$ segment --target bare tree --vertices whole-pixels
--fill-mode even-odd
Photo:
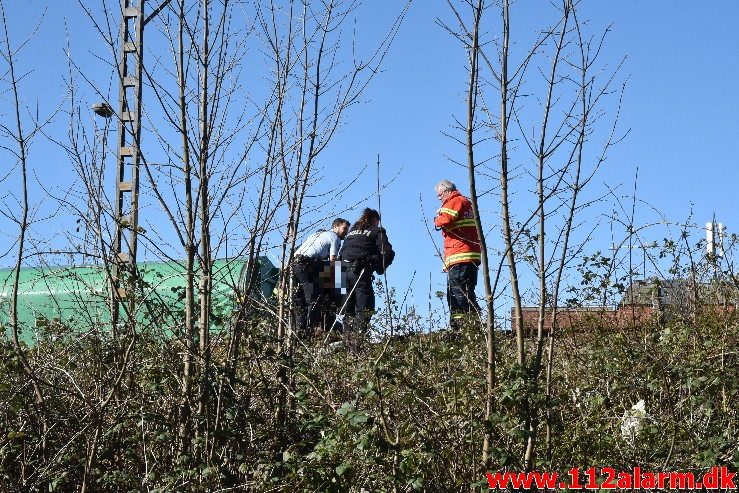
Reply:
[[[467,106],[466,145],[472,202],[479,218],[479,177],[481,169],[489,170],[488,159],[475,159],[482,149],[496,153],[498,184],[496,196],[500,204],[502,247],[498,269],[491,269],[486,258],[482,263],[488,314],[488,388],[485,417],[487,423],[494,405],[494,302],[505,265],[512,304],[512,324],[516,331],[516,361],[522,381],[520,400],[522,434],[524,438],[522,460],[525,470],[534,466],[541,417],[548,414],[548,409],[539,409],[540,377],[544,364],[545,322],[549,316],[556,328],[556,308],[563,277],[572,259],[578,255],[588,235],[572,240],[577,216],[589,203],[581,203],[581,192],[605,158],[605,153],[615,142],[613,126],[600,155],[593,158],[583,151],[592,134],[605,96],[611,93],[614,77],[613,72],[597,87],[594,65],[600,46],[592,47],[592,40],[585,39],[575,14],[577,3],[564,0],[557,9],[559,18],[552,27],[542,30],[511,70],[511,4],[504,0],[498,4],[502,22],[499,38],[491,41],[480,39],[482,13],[494,7],[481,2],[464,2],[473,15],[466,21],[453,2],[449,3],[460,28],[447,30],[464,43],[470,57],[470,77]],[[527,345],[521,281],[530,271],[537,279],[537,322],[533,345]],[[520,102],[521,93],[541,93],[542,123],[528,127],[531,111]],[[525,200],[517,205],[510,199],[517,190],[526,190],[525,185],[516,182],[515,175],[531,176],[533,183],[534,206]],[[486,130],[498,144],[497,152],[483,146],[488,139],[474,136],[480,124],[475,119],[476,110],[487,117]],[[510,163],[525,162],[518,144],[512,149],[515,140],[533,155],[534,169],[528,173],[523,164],[514,164],[519,171],[512,173]],[[487,431],[483,447],[483,467],[490,467],[490,435]],[[498,115],[494,117],[486,98],[496,92],[500,102]],[[551,336],[546,364],[549,378],[553,361],[553,340]],[[527,75],[538,68],[544,82],[531,83]],[[549,70],[545,72],[540,59],[549,58]],[[494,45],[497,49],[495,59],[487,50]],[[485,230],[477,224],[484,244]],[[552,391],[547,383],[546,395]],[[577,97],[564,96],[573,92]]]
[[[490,264],[485,231],[482,224],[476,183],[477,177],[475,155],[476,131],[479,126],[476,115],[477,111],[479,90],[480,60],[480,27],[482,15],[485,7],[483,0],[478,0],[477,4],[469,4],[472,8],[472,25],[468,32],[461,21],[460,27],[465,30],[463,39],[469,54],[469,81],[467,93],[467,111],[466,132],[467,167],[470,186],[470,195],[478,237],[480,242],[482,275],[484,287],[486,314],[485,320],[486,334],[486,393],[484,417],[484,422],[488,424],[495,407],[494,390],[496,385],[495,372],[495,315],[494,298],[491,282]],[[488,468],[490,463],[491,431],[488,426],[484,435],[482,453],[482,470]],[[462,16],[453,3],[449,0],[448,4],[457,18],[461,20]]]
[[[0,123],[0,132],[5,139],[9,140],[10,144],[0,143],[0,147],[14,158],[13,168],[17,169],[19,185],[17,189],[19,197],[11,191],[11,195],[19,207],[18,211],[9,210],[2,213],[18,226],[18,236],[15,243],[16,252],[12,277],[12,287],[10,303],[10,324],[13,346],[20,363],[32,386],[35,397],[35,408],[34,413],[40,427],[41,441],[41,458],[47,458],[47,435],[49,428],[45,408],[44,392],[42,388],[43,381],[29,362],[19,336],[20,327],[18,313],[20,273],[26,252],[27,237],[32,219],[29,201],[29,167],[28,152],[30,142],[43,126],[33,121],[30,131],[24,127],[23,106],[19,95],[20,89],[20,80],[16,70],[16,59],[25,42],[16,47],[12,45],[8,29],[4,2],[0,2],[0,13],[3,25],[3,45],[0,54],[7,65],[6,79],[12,99],[12,119],[7,123]],[[28,38],[33,37],[38,30],[38,25],[36,29]],[[6,177],[14,174],[12,168]],[[7,204],[7,198],[2,201]]]

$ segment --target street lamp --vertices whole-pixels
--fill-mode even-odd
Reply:
[[[113,116],[114,113],[112,107],[106,102],[97,102],[92,105],[93,112],[99,116],[103,117],[107,119]]]

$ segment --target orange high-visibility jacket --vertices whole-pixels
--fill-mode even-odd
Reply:
[[[481,258],[480,244],[475,223],[471,202],[457,191],[452,191],[449,196],[443,203],[434,221],[435,226],[441,229],[444,240],[444,265],[446,270],[453,265],[460,263],[474,263],[479,265]]]

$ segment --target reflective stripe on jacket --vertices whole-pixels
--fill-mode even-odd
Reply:
[[[457,191],[452,191],[442,205],[434,221],[435,226],[441,229],[444,240],[444,268],[460,263],[472,263],[479,264],[481,259],[480,244],[475,223],[471,202]]]

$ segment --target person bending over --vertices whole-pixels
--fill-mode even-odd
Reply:
[[[309,236],[296,251],[292,268],[294,291],[293,307],[298,332],[301,337],[311,337],[319,317],[319,311],[315,307],[321,293],[318,276],[325,261],[338,259],[342,239],[346,237],[350,224],[346,219],[338,218],[333,221],[331,230],[321,230]]]

